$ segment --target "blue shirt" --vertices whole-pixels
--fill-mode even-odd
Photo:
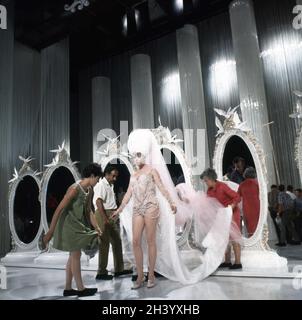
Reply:
[[[288,210],[293,209],[294,205],[294,200],[285,192],[280,192],[278,196],[278,204],[284,205],[283,206],[284,210]]]
[[[296,198],[295,201],[295,209],[300,212],[302,212],[302,198]]]
[[[233,170],[232,174],[231,172],[230,180],[235,183],[240,184],[245,180],[243,176],[239,171],[235,170]]]

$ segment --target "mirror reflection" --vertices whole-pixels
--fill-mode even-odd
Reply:
[[[32,242],[35,238],[39,230],[41,217],[41,208],[39,200],[39,187],[35,179],[31,176],[25,176],[19,183],[16,189],[14,200],[14,224],[16,232],[18,237],[23,243],[28,244]]]
[[[46,203],[46,207],[47,219],[48,225],[50,225],[53,215],[57,207],[63,198],[67,190],[75,181],[74,177],[72,173],[67,167],[61,166],[54,170],[49,180],[47,188]]]
[[[252,154],[243,139],[237,136],[232,136],[226,145],[223,160],[223,173],[225,179],[237,184],[238,188],[237,192],[240,194],[241,198],[240,211],[241,209],[241,228],[242,234],[246,237],[250,237],[254,235],[259,221],[260,211],[260,194],[259,187],[255,165]]]

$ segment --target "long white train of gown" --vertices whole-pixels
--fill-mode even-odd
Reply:
[[[157,198],[159,202],[160,216],[157,231],[157,257],[155,270],[170,280],[176,281],[186,285],[195,283],[204,279],[216,271],[223,259],[229,240],[230,230],[232,218],[232,210],[230,207],[217,209],[217,213],[209,231],[203,240],[202,245],[205,249],[204,253],[196,249],[184,250],[180,251],[177,245],[175,229],[175,216],[172,212],[168,203],[159,190],[157,188]],[[123,211],[120,216],[121,223],[125,230],[127,235],[128,241],[132,243],[132,223],[133,203],[132,198]],[[147,256],[147,247],[144,234],[142,244],[144,256]]]

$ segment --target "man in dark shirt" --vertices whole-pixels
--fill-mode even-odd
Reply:
[[[243,175],[246,168],[246,166],[245,159],[244,159],[240,157],[236,157],[233,161],[234,168],[233,171],[230,176],[230,180],[235,183],[239,184],[245,180]]]
[[[276,220],[278,209],[278,198],[279,192],[278,187],[277,185],[273,185],[271,186],[271,190],[268,194],[268,199],[269,209],[270,215],[273,221],[277,235],[278,239],[278,244],[277,242],[278,247],[281,243],[280,234],[280,229],[277,223],[276,224]]]
[[[294,203],[296,217],[295,218],[295,223],[296,229],[301,240],[302,238],[302,189],[297,189],[295,192],[296,195],[295,204]]]
[[[295,190],[296,197],[295,202],[295,208],[296,212],[302,214],[302,189],[299,189]]]
[[[299,236],[298,235],[295,229],[295,226],[293,220],[294,205],[294,201],[290,196],[290,195],[285,192],[285,188],[284,184],[279,186],[278,205],[278,209],[277,216],[281,218],[282,222],[280,226],[281,232],[280,238],[281,242],[280,245],[284,246],[285,244],[286,246],[286,229],[288,232],[288,243],[291,244],[300,244]]]

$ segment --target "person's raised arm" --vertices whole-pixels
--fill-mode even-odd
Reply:
[[[232,201],[231,206],[233,210],[238,204],[239,204],[241,200],[241,196],[236,192],[230,188],[230,187],[225,184],[224,185],[224,192]]]
[[[128,188],[126,193],[123,198],[122,202],[118,209],[113,213],[112,218],[113,219],[120,214],[129,202],[132,196],[132,186],[131,177],[130,180]]]
[[[156,185],[159,189],[160,191],[167,200],[169,203],[171,207],[172,212],[175,213],[176,213],[177,209],[176,206],[173,201],[169,193],[166,188],[165,188],[159,175],[156,169],[152,169],[152,174],[154,181]]]

